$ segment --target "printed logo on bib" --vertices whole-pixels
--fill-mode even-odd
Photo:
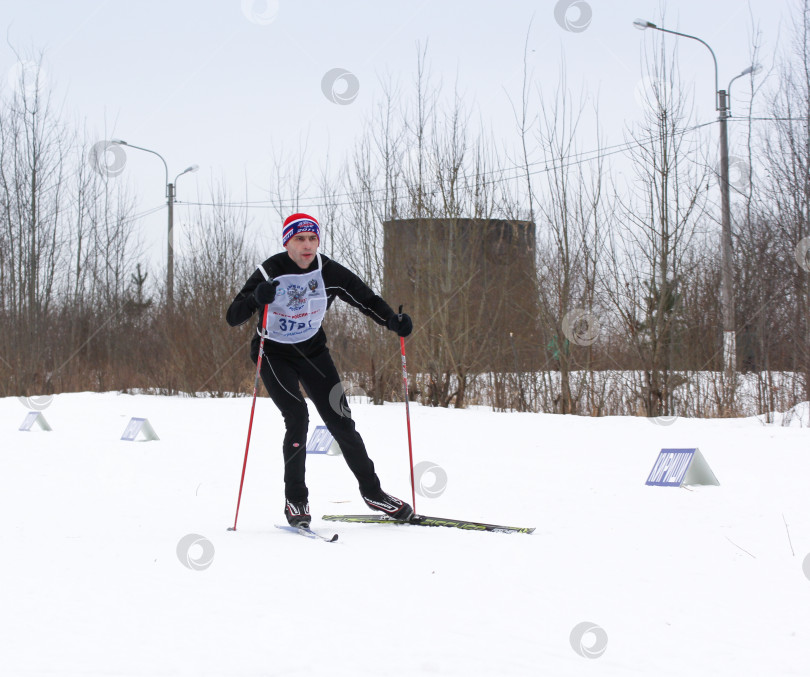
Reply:
[[[310,290],[310,291],[314,292],[318,287],[318,282],[316,279],[312,279],[308,281],[308,286]]]
[[[292,310],[300,310],[306,303],[306,288],[296,285],[289,285],[287,288],[287,294],[289,299],[287,303],[287,307]]]

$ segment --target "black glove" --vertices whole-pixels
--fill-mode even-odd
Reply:
[[[279,284],[279,281],[275,280],[263,281],[256,287],[253,293],[254,298],[258,305],[261,306],[272,303],[275,298],[276,292],[276,288]]]
[[[393,315],[387,322],[388,329],[396,332],[401,337],[406,337],[411,334],[413,327],[413,323],[409,315],[405,314],[398,315]]]

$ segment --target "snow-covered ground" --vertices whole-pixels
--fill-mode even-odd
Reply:
[[[54,431],[18,432],[27,411],[17,398],[0,399],[0,675],[106,676],[175,675],[322,675],[326,676],[507,675],[809,675],[810,664],[810,429],[763,424],[760,419],[658,421],[630,418],[586,418],[411,407],[414,461],[439,466],[423,476],[417,511],[432,515],[536,527],[534,535],[477,533],[444,528],[326,523],[321,514],[367,512],[340,456],[308,456],[308,482],[315,529],[341,534],[336,544],[311,541],[273,527],[283,521],[281,419],[269,399],[259,399],[237,532],[226,531],[233,522],[251,400],[80,393],[57,395],[43,412]],[[405,498],[411,496],[404,404],[352,404],[353,413],[387,491]],[[699,447],[719,480],[720,487],[661,488],[644,483],[662,447]],[[119,441],[132,416],[148,417],[161,440],[148,442]],[[311,426],[321,423],[311,406]]]

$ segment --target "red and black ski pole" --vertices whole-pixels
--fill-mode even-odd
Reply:
[[[268,306],[265,304],[264,309],[260,335],[259,352],[256,369],[253,393],[253,399],[250,416],[245,453],[241,477],[235,518],[233,527],[228,528],[229,531],[236,531],[236,528],[245,474],[255,408],[257,394],[260,376],[260,370],[263,357],[263,347],[268,310]]]
[[[415,489],[414,472],[412,448],[411,432],[409,412],[409,400],[408,383],[405,350],[405,342],[404,337],[400,337],[402,368],[405,400],[406,416],[408,438],[412,495],[414,513],[416,512]],[[398,318],[401,322],[402,316],[402,305],[400,305]]]

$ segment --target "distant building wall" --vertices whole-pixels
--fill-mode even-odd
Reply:
[[[536,329],[538,311],[535,266],[535,228],[533,222],[477,219],[403,219],[384,222],[384,296],[392,305],[404,304],[405,311],[413,316],[416,328],[411,341],[420,360],[428,360],[438,351],[445,350],[470,363],[464,366],[474,371],[509,371],[524,368],[537,350]]]

